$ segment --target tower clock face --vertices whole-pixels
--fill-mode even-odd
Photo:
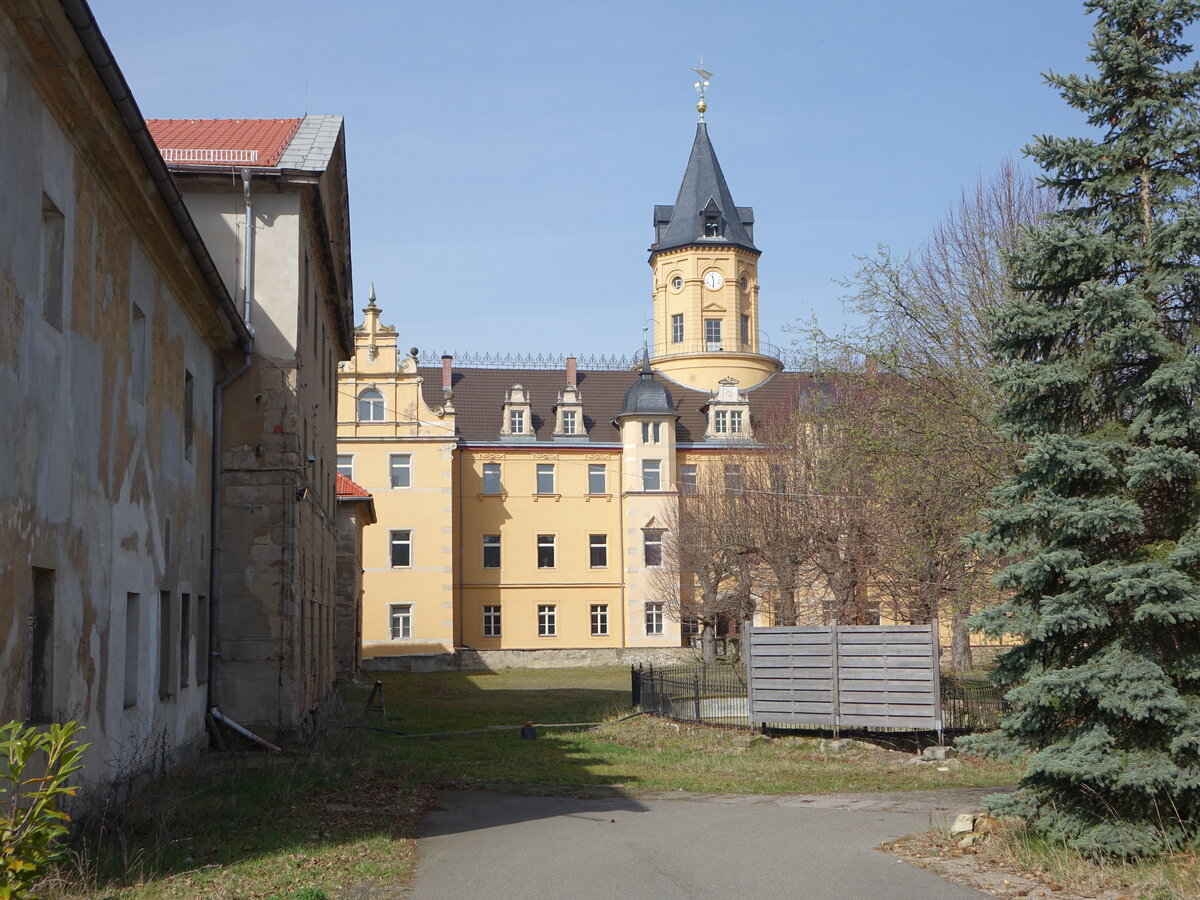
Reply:
[[[706,287],[711,290],[718,290],[724,285],[724,279],[720,272],[714,271],[708,271],[704,277],[703,282]]]

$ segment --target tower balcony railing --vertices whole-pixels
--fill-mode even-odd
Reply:
[[[760,336],[757,340],[727,339],[719,341],[695,340],[686,340],[677,342],[667,341],[656,341],[651,350],[651,359],[679,355],[691,355],[723,353],[748,353],[770,357],[784,362],[784,353],[780,348]]]

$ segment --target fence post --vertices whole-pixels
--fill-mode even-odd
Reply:
[[[630,668],[631,682],[631,706],[635,708],[640,708],[641,702],[641,694],[640,671],[631,664]]]
[[[701,713],[701,695],[699,674],[693,673],[694,705],[695,703],[695,720],[698,724],[702,722]]]

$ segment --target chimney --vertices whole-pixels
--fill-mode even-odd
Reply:
[[[453,357],[450,355],[444,355],[441,357],[442,365],[442,386],[443,392],[449,392],[452,387],[452,361]]]
[[[577,359],[574,355],[566,358],[566,374],[567,386],[572,388],[577,386]]]

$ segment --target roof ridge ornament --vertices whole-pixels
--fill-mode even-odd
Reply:
[[[699,114],[699,120],[701,123],[705,122],[704,116],[707,109],[707,104],[705,98],[705,93],[710,84],[710,80],[713,76],[713,73],[706,71],[704,67],[703,56],[701,55],[699,66],[691,69],[699,76],[699,80],[693,85],[699,94],[699,100],[697,104],[697,110]]]

